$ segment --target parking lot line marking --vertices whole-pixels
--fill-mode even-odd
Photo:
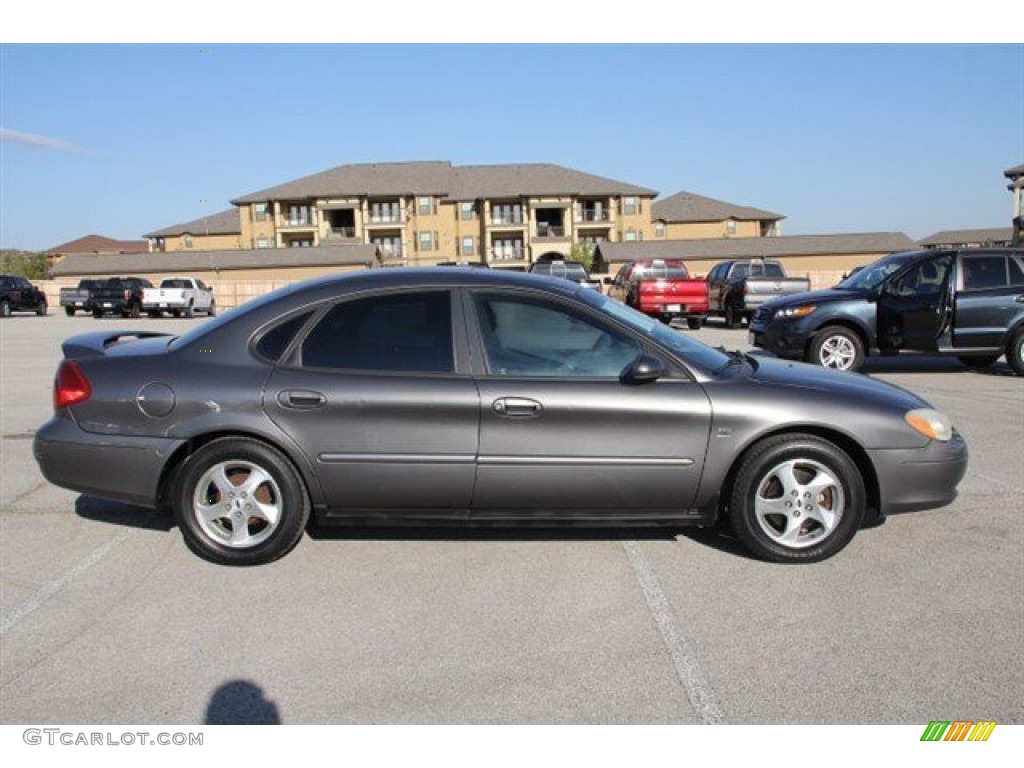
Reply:
[[[109,541],[95,550],[56,580],[48,584],[14,610],[0,619],[0,637],[22,619],[37,609],[44,603],[55,595],[70,582],[89,568],[99,562],[113,547],[127,539],[129,535],[124,533]]]
[[[718,724],[724,722],[724,715],[687,641],[677,625],[656,575],[635,541],[619,540],[626,552],[644,596],[650,612],[658,627],[670,655],[677,674],[691,703],[704,724]]]

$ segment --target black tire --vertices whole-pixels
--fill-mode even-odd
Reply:
[[[789,434],[769,438],[757,444],[744,456],[729,494],[729,521],[736,536],[757,556],[770,561],[785,563],[816,562],[833,556],[846,546],[860,527],[865,516],[866,494],[863,479],[854,461],[836,445],[822,438],[805,434]],[[812,483],[817,487],[808,491]]]
[[[1019,328],[1011,337],[1006,349],[1005,358],[1012,369],[1017,375],[1024,376],[1024,328]]]
[[[998,359],[999,355],[977,355],[975,356],[961,356],[957,358],[967,367],[973,369],[983,369],[991,365]]]
[[[735,329],[741,327],[741,318],[737,313],[735,307],[731,304],[726,304],[724,311],[725,323],[726,328],[731,329]]]
[[[169,311],[173,318],[179,318],[181,315],[181,310],[177,309],[173,309]]]
[[[211,562],[228,565],[252,565],[268,563],[283,556],[297,544],[304,532],[310,515],[310,504],[303,481],[288,459],[275,448],[249,438],[222,438],[203,446],[179,467],[172,497],[175,516],[186,543],[193,552]],[[237,520],[245,520],[245,527],[236,528],[231,524]],[[204,516],[201,508],[205,502],[209,510]],[[211,513],[218,513],[223,509],[224,514],[215,518]],[[253,477],[257,470],[263,474]]]
[[[687,319],[687,325],[690,330],[698,330],[702,327],[704,322],[704,318],[698,317],[691,317]]]
[[[4,301],[0,301],[0,317],[10,317],[12,313],[11,309],[10,304],[7,300],[2,300]]]
[[[147,313],[148,317],[152,319],[159,319],[162,313],[158,310],[148,310]]]
[[[37,305],[36,312],[37,316],[46,316],[48,312],[48,305],[45,299]]]
[[[808,349],[807,361],[820,366],[850,372],[856,372],[862,367],[865,359],[865,351],[864,344],[856,332],[841,326],[827,326],[815,335]]]
[[[184,317],[187,319],[192,319],[194,316],[194,307],[192,302],[190,301],[184,311]]]
[[[98,308],[93,308],[92,313],[94,319],[101,319],[103,316],[103,310]]]
[[[215,317],[217,313],[216,302],[214,301],[212,299],[207,312],[208,317]]]
[[[137,319],[141,317],[141,306],[138,302],[133,302],[126,307],[121,314],[126,318]]]
[[[66,306],[65,308],[65,312],[66,316],[71,317],[75,316],[75,308],[72,306]]]

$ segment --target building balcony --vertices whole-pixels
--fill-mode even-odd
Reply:
[[[607,209],[582,209],[575,218],[575,222],[582,225],[591,224],[607,224],[611,222],[611,212]]]
[[[296,219],[282,218],[277,221],[277,228],[280,230],[287,230],[291,231],[298,230],[313,230],[317,228],[317,224],[315,217],[304,219]]]
[[[566,231],[564,226],[556,225],[538,224],[533,240],[536,241],[545,241],[567,239]]]
[[[487,220],[488,226],[495,227],[508,227],[521,228],[527,226],[526,218],[520,215],[518,216],[492,216]]]
[[[526,258],[525,251],[519,247],[496,246],[491,248],[490,253],[490,261],[524,261]]]
[[[391,213],[369,214],[364,218],[364,226],[368,228],[373,227],[404,225],[408,219],[403,212]]]

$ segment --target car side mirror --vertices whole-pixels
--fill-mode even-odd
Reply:
[[[664,363],[661,359],[651,355],[641,354],[623,369],[620,375],[620,381],[625,384],[641,384],[653,382],[666,374],[666,368]]]

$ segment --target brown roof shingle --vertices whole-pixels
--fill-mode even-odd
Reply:
[[[671,223],[721,221],[729,219],[744,220],[782,220],[785,216],[756,208],[737,205],[683,191],[682,191],[665,199],[656,201],[652,204],[652,220],[662,220]]]
[[[53,255],[75,254],[132,253],[142,253],[148,251],[148,242],[144,240],[134,241],[118,240],[94,234],[61,244],[50,249],[46,253]]]
[[[236,207],[228,210],[206,216],[187,222],[175,225],[143,235],[147,237],[163,237],[187,234],[198,235],[241,234],[240,212]]]
[[[953,246],[971,243],[1008,243],[1012,241],[1013,235],[1012,227],[953,230],[940,231],[918,241],[919,245],[946,245]]]

